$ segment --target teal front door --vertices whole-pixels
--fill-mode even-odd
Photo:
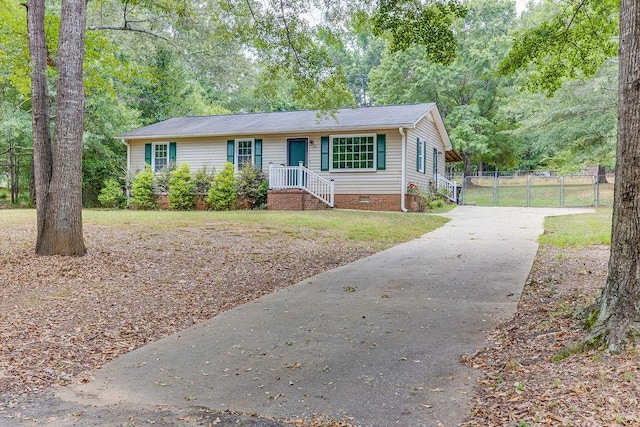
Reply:
[[[304,166],[307,167],[307,144],[308,142],[306,138],[299,138],[295,139],[290,139],[287,141],[288,145],[288,166],[298,166],[300,161],[302,161]]]
[[[307,167],[307,150],[308,140],[305,138],[297,138],[293,139],[287,139],[288,151],[288,166],[299,166],[299,162],[302,161],[303,162],[303,166]],[[290,177],[294,182],[291,183],[294,185],[299,185],[298,180],[299,175],[296,173]]]

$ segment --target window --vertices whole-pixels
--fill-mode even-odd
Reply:
[[[243,168],[244,164],[253,164],[253,147],[254,139],[242,139],[240,140],[236,140],[236,151],[237,161],[236,163],[239,170]]]
[[[376,134],[365,134],[363,135],[336,135],[330,137],[331,161],[331,170],[354,170],[358,171],[369,170],[376,170]]]
[[[164,168],[169,166],[169,164],[175,164],[176,162],[177,142],[170,142],[168,143],[164,142],[162,143],[146,143],[144,147],[145,159],[145,164],[151,167],[153,172],[159,172]]]
[[[418,138],[417,141],[417,148],[416,153],[417,159],[416,170],[421,173],[425,173],[426,161],[426,142]]]
[[[169,161],[168,160],[168,156],[169,152],[168,148],[168,144],[154,144],[153,168],[154,172],[159,172],[168,165]]]

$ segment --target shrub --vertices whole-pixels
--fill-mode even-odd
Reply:
[[[165,166],[161,170],[154,174],[155,194],[164,194],[168,193],[170,180],[173,172],[176,168],[174,161]]]
[[[222,171],[216,174],[211,184],[206,201],[209,203],[214,210],[229,210],[234,207],[237,199],[237,194],[236,183],[234,175],[234,164],[227,162]]]
[[[119,181],[112,178],[105,181],[104,186],[101,190],[98,196],[98,200],[102,207],[113,209],[116,208],[121,208],[124,206],[126,199],[123,190]]]
[[[195,191],[196,195],[204,194],[204,195],[208,194],[212,182],[215,176],[215,168],[208,169],[208,168],[205,164],[201,169],[197,170],[194,175]]]
[[[437,198],[439,199],[435,199],[428,202],[428,205],[429,209],[443,208],[447,206],[446,201],[441,198]]]
[[[264,206],[266,202],[268,187],[268,182],[265,175],[262,171],[251,164],[246,164],[240,171],[237,177],[237,193],[239,198],[247,208],[252,209]]]
[[[195,187],[195,183],[191,176],[188,164],[183,163],[180,167],[171,172],[168,188],[168,195],[167,195],[171,208],[177,210],[190,210],[194,208],[196,200]]]
[[[156,196],[154,182],[154,177],[150,167],[146,167],[144,171],[137,174],[132,181],[131,194],[131,205],[134,209],[147,210],[151,210],[156,208]]]

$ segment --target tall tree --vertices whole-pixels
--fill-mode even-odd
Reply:
[[[590,313],[597,320],[586,340],[603,341],[611,352],[620,352],[628,345],[637,344],[640,337],[640,277],[638,270],[640,263],[640,217],[637,210],[640,202],[640,101],[640,4],[634,0],[572,0],[558,0],[558,13],[538,27],[525,31],[516,38],[513,49],[501,66],[503,71],[508,72],[533,66],[532,83],[536,86],[551,92],[560,86],[565,79],[574,77],[580,73],[588,76],[594,74],[607,58],[615,55],[616,42],[619,35],[618,106],[617,143],[611,249],[607,279],[601,295]]]
[[[470,0],[464,4],[469,8],[466,17],[455,25],[458,54],[450,64],[441,64],[429,59],[429,49],[422,45],[412,45],[403,52],[385,51],[381,65],[371,72],[371,90],[379,103],[436,102],[445,119],[454,147],[462,154],[466,176],[470,174],[472,162],[495,162],[499,168],[513,167],[516,138],[503,138],[505,127],[504,115],[499,114],[499,92],[509,80],[497,75],[493,70],[494,64],[501,60],[508,50],[510,43],[509,33],[515,21],[515,8],[512,0]]]
[[[49,104],[47,74],[47,63],[49,59],[45,36],[45,0],[28,0],[27,5],[28,33],[32,66],[32,101],[35,176],[36,180],[37,231],[36,252],[41,255],[83,255],[86,251],[82,231],[82,170],[81,166],[82,152],[82,136],[84,108],[84,91],[82,75],[86,0],[63,0],[60,19],[57,66],[57,97],[53,145],[49,134]]]
[[[601,297],[598,319],[591,337],[605,337],[611,351],[619,351],[629,342],[636,343],[640,336],[640,278],[638,271],[640,264],[640,217],[637,210],[640,205],[640,175],[638,167],[640,163],[640,56],[640,4],[634,0],[621,0],[620,7],[619,89],[618,128],[611,252],[607,281]]]

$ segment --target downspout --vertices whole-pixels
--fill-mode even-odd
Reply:
[[[131,172],[130,168],[131,164],[131,146],[126,140],[122,139],[121,142],[126,145],[127,149],[127,154],[126,169],[127,173],[126,178],[127,182],[126,183],[126,193],[127,201],[129,201],[130,197],[130,183],[129,181],[131,177]]]
[[[406,192],[406,173],[407,175],[406,166],[406,135],[404,131],[403,127],[399,127],[399,133],[401,134],[402,140],[401,148],[402,152],[401,171],[401,211],[406,213],[408,211],[405,206]]]

